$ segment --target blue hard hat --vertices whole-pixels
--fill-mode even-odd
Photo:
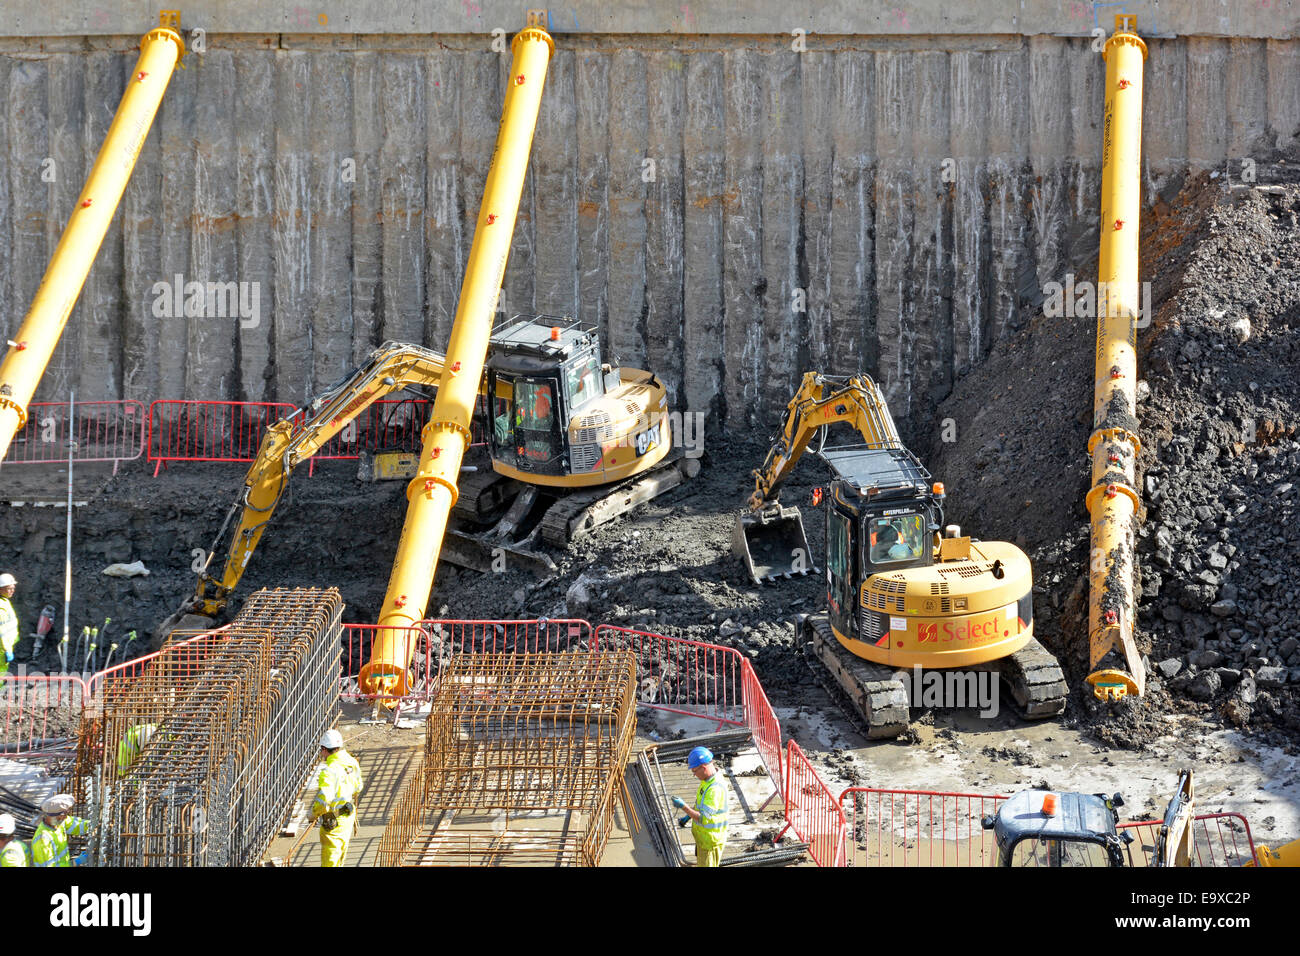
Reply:
[[[691,750],[688,757],[688,768],[693,770],[707,763],[711,763],[713,759],[713,755],[710,750],[701,746]]]

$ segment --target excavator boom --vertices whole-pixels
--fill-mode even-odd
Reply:
[[[198,613],[212,618],[220,614],[239,582],[262,535],[286,489],[293,468],[315,455],[321,447],[374,402],[406,387],[436,387],[444,371],[445,357],[440,353],[417,346],[389,342],[374,351],[358,369],[292,417],[270,425],[247,475],[240,496],[234,503],[209,553],[209,563],[216,554],[236,513],[240,518],[231,536],[221,577],[211,576],[204,565],[193,602],[179,613]]]
[[[814,570],[799,508],[781,506],[777,500],[780,488],[805,452],[815,432],[839,421],[855,428],[870,448],[904,449],[891,414],[876,384],[866,375],[844,377],[808,372],[788,405],[781,428],[761,468],[754,472],[755,488],[747,503],[748,511],[738,517],[733,533],[733,550],[743,561],[756,584]]]

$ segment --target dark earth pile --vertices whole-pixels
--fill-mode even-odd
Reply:
[[[1175,708],[1268,734],[1300,728],[1296,690],[1300,676],[1300,536],[1294,518],[1300,491],[1300,330],[1300,187],[1230,189],[1202,175],[1159,200],[1143,221],[1143,275],[1151,280],[1155,322],[1140,337],[1141,482],[1145,506],[1139,549],[1139,641],[1150,662],[1149,696],[1117,705],[1096,704],[1086,689],[1087,440],[1091,418],[1092,320],[1024,315],[1021,329],[959,383],[916,448],[948,490],[948,517],[982,538],[1015,540],[1035,559],[1037,633],[1064,661],[1074,692],[1066,717],[1115,745],[1134,746],[1167,729],[1158,716]],[[750,656],[776,705],[798,704],[814,681],[794,646],[792,616],[824,607],[824,582],[820,573],[761,589],[747,585],[729,548],[733,519],[753,485],[748,472],[764,459],[767,435],[710,435],[700,477],[554,555],[559,572],[543,582],[512,570],[486,575],[440,567],[428,615],[459,618],[576,617],[735,646]],[[207,547],[241,486],[240,464],[185,464],[153,478],[142,461],[98,480],[103,489],[76,513],[74,631],[112,615],[116,632],[149,631],[192,591],[194,552]],[[353,462],[328,462],[310,479],[302,468],[244,577],[241,596],[263,586],[339,586],[347,603],[346,620],[372,623],[382,600],[405,508],[402,483],[365,484],[355,480]],[[0,564],[19,575],[24,659],[41,605],[62,600],[63,514],[54,508],[11,508],[0,532]],[[818,564],[824,549],[822,511],[808,506],[811,489],[829,475],[811,455],[784,489],[783,501],[800,505]],[[108,563],[143,560],[151,576],[118,581],[99,574]],[[1261,165],[1261,183],[1300,181],[1286,164]],[[1095,275],[1095,261],[1079,266],[1080,279]]]
[[[1138,610],[1138,642],[1147,659],[1149,696],[1113,706],[1095,703],[1082,679],[1087,673],[1088,458],[1086,445],[1091,423],[1094,325],[1091,320],[1035,317],[1023,333],[997,348],[990,360],[961,382],[939,413],[956,423],[956,443],[933,442],[932,469],[950,483],[949,516],[984,538],[1007,538],[1026,546],[1035,563],[1038,634],[1064,661],[1074,692],[1070,712],[1112,743],[1134,746],[1166,729],[1155,716],[1172,708],[1264,732],[1300,730],[1300,531],[1295,522],[1300,486],[1300,253],[1300,168],[1278,161],[1255,188],[1230,188],[1220,179],[1201,174],[1148,213],[1142,225],[1142,274],[1152,282],[1153,322],[1139,334],[1139,409],[1143,447],[1138,464],[1144,508],[1138,544],[1141,598]]]

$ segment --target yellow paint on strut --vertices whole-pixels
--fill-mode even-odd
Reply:
[[[422,434],[423,442],[418,471],[407,487],[408,509],[369,661],[360,671],[360,685],[366,694],[400,696],[408,692],[410,659],[415,650],[407,628],[423,618],[450,512],[457,496],[457,480],[464,452],[470,440],[469,428],[486,359],[494,312],[509,250],[548,66],[555,49],[550,35],[530,18],[530,26],[516,35],[512,43],[513,59],[495,151],[488,177],[432,415]]]
[[[161,26],[142,37],[141,50],[111,125],[75,205],[28,312],[0,366],[0,460],[15,436],[27,423],[27,407],[55,349],[118,206],[172,74],[184,50],[175,12],[164,10]]]
[[[1140,445],[1136,430],[1136,323],[1139,313],[1139,232],[1143,73],[1147,47],[1136,34],[1136,16],[1117,15],[1116,30],[1105,45],[1106,74],[1096,341],[1093,432],[1087,445],[1092,459],[1092,484],[1085,501],[1091,518],[1089,618],[1089,682],[1100,700],[1144,693],[1145,673],[1134,639],[1134,567],[1135,519],[1139,501],[1136,489],[1135,464]],[[1102,666],[1113,650],[1122,655],[1124,667],[1114,660]]]

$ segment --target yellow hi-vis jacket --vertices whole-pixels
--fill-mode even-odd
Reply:
[[[3,654],[12,654],[19,639],[19,626],[17,617],[10,600],[6,598],[0,598],[0,646],[4,650],[0,657],[0,666],[5,665]]]
[[[729,794],[727,785],[721,772],[716,770],[714,775],[699,784],[694,807],[701,815],[701,820],[692,824],[692,834],[697,847],[708,849],[724,846],[727,834]]]
[[[340,749],[327,757],[318,778],[318,789],[312,808],[313,817],[319,817],[328,812],[338,813],[343,804],[351,802],[355,805],[357,795],[362,791],[363,785],[359,763],[344,749]]]
[[[142,748],[141,738],[147,734],[151,735],[156,732],[157,728],[155,724],[137,724],[129,728],[119,743],[117,751],[117,777],[123,777],[127,774],[139,755]]]
[[[38,867],[68,867],[72,865],[69,855],[67,835],[86,835],[90,828],[89,821],[82,818],[68,816],[56,827],[50,827],[42,818],[35,832],[31,847],[33,866]]]
[[[24,844],[15,837],[0,852],[0,868],[9,867],[29,867],[28,851]]]

